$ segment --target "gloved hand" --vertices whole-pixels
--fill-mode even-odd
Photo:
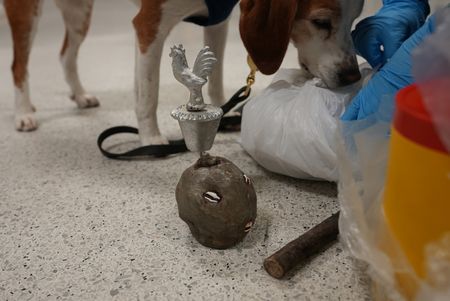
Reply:
[[[355,29],[352,33],[353,42],[358,53],[368,61],[372,67],[377,67],[385,64],[394,54],[401,45],[407,39],[423,25],[430,11],[430,8],[427,0],[383,0],[383,7],[373,16],[367,18],[358,23]],[[383,46],[383,50],[381,50],[380,46]]]
[[[369,82],[357,95],[352,101],[341,118],[341,120],[347,121],[359,119],[362,119],[377,111],[380,101],[385,95],[393,96],[401,89],[408,85],[412,84],[414,80],[412,73],[412,63],[411,59],[412,51],[415,48],[422,42],[425,37],[433,32],[435,28],[435,16],[433,15],[422,27],[407,40],[387,63],[374,76]]]

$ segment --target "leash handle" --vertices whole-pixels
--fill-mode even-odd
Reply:
[[[125,126],[117,126],[108,129],[102,132],[99,136],[97,140],[97,144],[102,154],[107,157],[111,159],[120,160],[125,160],[136,159],[146,157],[164,157],[173,154],[184,152],[188,150],[183,139],[170,141],[168,145],[151,145],[139,147],[126,152],[120,153],[112,153],[108,151],[103,148],[103,142],[108,138],[114,135],[118,134],[122,134],[126,133],[139,135],[138,129],[133,127]]]
[[[103,146],[104,141],[110,137],[119,134],[133,134],[138,135],[139,133],[138,129],[130,126],[117,126],[104,130],[99,136],[97,140],[97,144],[100,151],[105,157],[116,160],[133,160],[154,157],[159,158],[188,151],[188,149],[183,139],[169,141],[169,144],[165,145],[151,145],[143,146],[121,153],[113,153],[106,150]],[[250,96],[251,88],[248,94],[245,93],[249,87],[244,86],[235,93],[226,104],[221,107],[224,113],[224,115],[230,112],[233,108],[242,103]],[[219,127],[219,131],[226,132],[235,131],[240,127],[242,116],[238,115],[239,116],[227,116],[222,118]]]

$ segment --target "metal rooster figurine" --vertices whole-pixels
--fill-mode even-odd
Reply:
[[[257,206],[256,194],[251,180],[240,169],[227,159],[215,156],[211,156],[206,152],[211,149],[223,114],[222,108],[204,103],[202,95],[202,86],[207,82],[207,78],[217,60],[209,47],[204,47],[198,55],[192,70],[188,67],[184,48],[180,45],[171,48],[172,66],[175,78],[189,89],[190,93],[189,103],[180,106],[171,113],[172,117],[178,120],[184,139],[189,150],[200,153],[200,158],[195,164],[184,171],[178,183],[176,190],[176,198],[180,218],[187,223],[194,237],[202,244],[208,247],[223,249],[234,246],[246,236],[255,222]]]
[[[188,88],[190,92],[190,98],[187,104],[187,111],[200,111],[205,109],[206,105],[204,102],[202,92],[202,88],[207,82],[207,78],[211,73],[214,66],[217,61],[213,53],[207,45],[198,54],[194,64],[193,69],[190,69],[187,62],[185,54],[185,50],[182,45],[171,47],[170,57],[173,57],[172,64],[173,74],[177,80]]]

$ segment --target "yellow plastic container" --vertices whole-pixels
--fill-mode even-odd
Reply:
[[[442,143],[435,129],[429,114],[424,106],[417,86],[413,85],[402,90],[397,96],[397,108],[392,131],[389,159],[383,206],[389,229],[398,243],[402,251],[418,276],[422,279],[426,279],[425,256],[425,248],[428,244],[442,239],[445,234],[450,233],[450,155]]]

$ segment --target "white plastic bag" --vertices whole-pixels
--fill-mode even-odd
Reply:
[[[436,17],[437,28],[436,33],[432,35],[419,47],[413,52],[413,74],[420,86],[422,94],[425,95],[425,104],[432,115],[434,122],[439,130],[440,137],[448,149],[450,149],[450,119],[447,117],[450,113],[450,106],[447,105],[447,97],[449,89],[450,77],[450,5],[445,9],[441,10]],[[432,85],[426,84],[431,81],[435,83]],[[436,83],[438,77],[440,81]]]
[[[292,69],[281,69],[276,75],[272,83],[259,95],[251,99],[244,109],[241,131],[241,143],[245,150],[261,165],[270,171],[302,179],[318,179],[332,181],[337,181],[337,176],[335,140],[338,119],[343,112],[346,106],[361,87],[361,82],[340,89],[332,90],[318,87],[315,79],[299,84],[300,70]],[[370,69],[367,64],[362,69],[363,77],[368,75]]]

